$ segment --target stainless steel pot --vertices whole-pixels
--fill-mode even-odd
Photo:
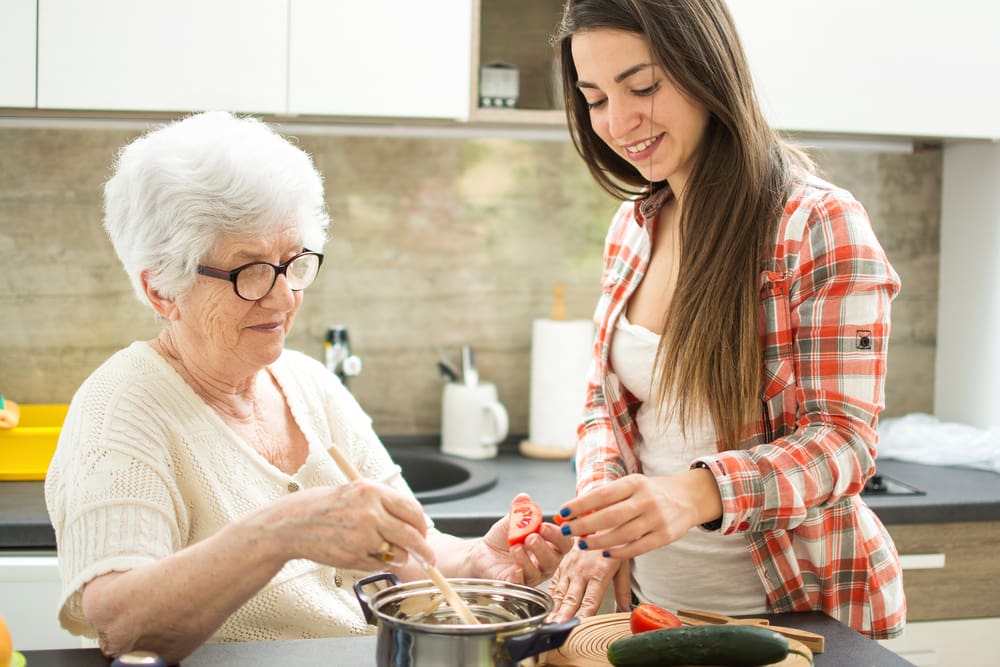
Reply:
[[[548,593],[534,588],[493,580],[469,579],[448,579],[457,593],[480,621],[479,625],[464,625],[447,603],[439,604],[440,590],[431,581],[420,581],[403,584],[391,573],[379,573],[356,581],[354,589],[369,623],[378,626],[376,664],[380,667],[440,667],[445,665],[494,667],[514,667],[526,659],[561,646],[580,619],[575,618],[562,623],[545,624],[544,619],[554,606]],[[366,589],[378,589],[371,596]]]

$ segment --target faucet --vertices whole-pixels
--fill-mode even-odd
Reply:
[[[336,325],[327,330],[324,346],[325,356],[325,364],[328,370],[336,375],[346,387],[348,378],[359,375],[362,369],[362,362],[358,356],[351,354],[348,334],[345,326]]]

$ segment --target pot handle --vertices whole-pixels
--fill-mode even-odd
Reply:
[[[545,625],[532,632],[514,635],[507,637],[504,643],[512,661],[516,662],[562,646],[571,632],[580,622],[579,618],[575,617],[563,622]]]
[[[371,608],[369,595],[363,590],[365,586],[371,585],[380,582],[386,581],[390,582],[388,586],[381,587],[380,590],[393,586],[399,585],[400,581],[392,572],[380,572],[363,578],[358,580],[353,584],[353,588],[358,599],[365,617],[369,625],[377,625],[377,619]]]

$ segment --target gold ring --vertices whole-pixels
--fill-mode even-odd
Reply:
[[[388,563],[395,560],[394,546],[384,539],[378,549],[375,553],[370,554],[370,556],[384,563]]]

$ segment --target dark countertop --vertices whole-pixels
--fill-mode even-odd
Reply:
[[[180,667],[273,667],[277,665],[294,665],[324,667],[333,664],[359,667],[374,666],[376,638],[372,637],[215,644],[204,645],[182,663]],[[775,614],[766,616],[773,625],[796,627],[821,634],[825,637],[825,651],[814,656],[815,667],[861,667],[871,665],[882,667],[913,665],[884,647],[820,612],[810,612],[801,614]],[[29,667],[107,667],[110,662],[96,649],[53,650],[24,651]]]
[[[885,460],[878,463],[879,474],[924,491],[923,495],[865,496],[866,500],[886,525],[1000,520],[1000,476],[993,472],[955,467],[942,467]],[[476,536],[484,534],[491,524],[506,512],[511,499],[520,491],[529,492],[541,506],[546,517],[554,514],[562,503],[574,497],[575,475],[569,460],[544,460],[527,458],[517,453],[516,439],[509,439],[496,459],[484,463],[496,468],[499,482],[493,488],[470,498],[425,504],[425,509],[441,531],[461,536]],[[42,482],[6,482],[0,482],[0,549],[55,549],[54,535],[45,506]],[[386,437],[388,447],[403,446],[436,450],[434,438],[405,436],[400,438]]]

